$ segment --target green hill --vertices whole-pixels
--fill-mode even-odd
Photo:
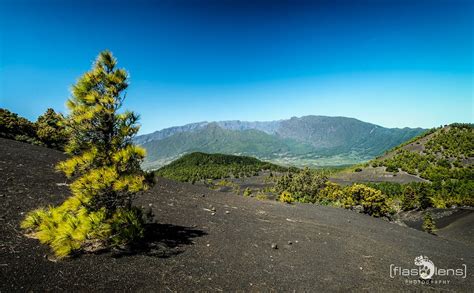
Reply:
[[[454,179],[459,180],[470,180],[474,179],[474,172],[473,168],[474,158],[474,126],[471,124],[452,124],[445,127],[429,131],[422,136],[398,147],[380,158],[373,161],[372,166],[386,166],[388,171],[395,172],[401,170],[411,174],[433,182],[450,180]]]
[[[287,168],[266,162],[261,161],[255,158],[244,156],[239,156],[219,154],[209,154],[198,152],[188,154],[156,171],[156,175],[167,178],[184,182],[193,182],[206,179],[217,179],[233,177],[246,177],[256,175],[263,170],[280,172],[287,171]]]
[[[432,206],[440,208],[458,205],[474,206],[474,124],[458,124],[432,129],[417,137],[397,147],[378,158],[364,165],[338,174],[331,179],[336,182],[350,183],[359,182],[372,182],[371,186],[382,190],[386,195],[403,198],[407,209],[414,207],[427,207]]]

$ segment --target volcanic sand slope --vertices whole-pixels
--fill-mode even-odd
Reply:
[[[0,138],[0,214],[2,223],[0,227],[0,291],[55,290],[79,290],[182,291],[201,290],[214,291],[239,289],[257,291],[280,290],[332,291],[353,290],[388,291],[431,288],[469,292],[474,286],[472,269],[474,265],[473,245],[449,240],[347,210],[306,204],[286,205],[271,201],[259,201],[249,198],[211,191],[206,188],[159,179],[156,185],[137,199],[136,204],[152,207],[159,223],[149,226],[146,243],[133,251],[117,251],[83,255],[69,260],[54,262],[48,260],[50,253],[48,247],[39,244],[37,240],[24,237],[18,226],[25,212],[42,205],[59,203],[68,193],[63,175],[54,172],[53,165],[65,157],[56,151]],[[449,277],[450,285],[405,285],[402,277],[389,278],[389,267],[391,263],[407,268],[414,268],[413,259],[420,255],[426,255],[439,267],[457,268],[467,263],[468,275],[466,279]],[[278,249],[271,249],[272,243],[278,244]]]

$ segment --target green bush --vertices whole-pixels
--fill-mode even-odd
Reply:
[[[372,216],[377,217],[387,216],[391,213],[389,207],[386,202],[386,197],[380,191],[366,186],[362,184],[355,184],[351,186],[344,189],[344,194],[343,207],[349,208],[360,204],[363,208],[364,213],[368,214]]]
[[[268,196],[266,194],[259,192],[258,192],[255,197],[257,200],[268,200]]]
[[[291,203],[295,201],[295,200],[290,192],[286,191],[283,191],[279,196],[279,201],[285,203]]]
[[[391,172],[395,173],[399,172],[398,168],[396,166],[390,165],[388,166],[387,166],[386,170],[387,172]]]
[[[432,217],[431,213],[427,212],[424,215],[423,220],[422,229],[427,232],[433,234],[436,232],[436,227],[435,222]]]
[[[245,196],[250,196],[252,194],[252,190],[251,189],[247,187],[244,191],[243,194]]]
[[[318,195],[319,191],[325,187],[327,181],[327,177],[320,172],[313,170],[308,169],[310,168],[306,168],[295,173],[289,172],[276,180],[275,187],[275,191],[280,194],[285,191],[288,191],[292,196],[295,201],[313,203],[318,201]]]

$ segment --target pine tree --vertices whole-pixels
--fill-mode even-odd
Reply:
[[[8,138],[35,144],[41,144],[37,139],[35,125],[31,122],[15,113],[13,113],[6,109],[0,108],[0,137]]]
[[[52,108],[48,108],[46,112],[43,115],[39,116],[36,122],[36,134],[39,140],[44,143],[48,147],[62,149],[66,143],[68,139],[68,134],[65,127],[64,122],[64,118],[59,114],[55,112]]]
[[[403,192],[402,209],[405,211],[411,210],[415,208],[417,205],[417,197],[416,192],[411,186],[407,185],[404,190]]]
[[[422,229],[427,232],[433,234],[435,234],[436,230],[436,225],[434,220],[430,212],[426,212],[424,215],[423,220]]]
[[[22,227],[29,230],[32,236],[51,246],[57,256],[61,258],[79,250],[91,250],[126,243],[143,235],[143,226],[141,210],[132,207],[132,199],[133,195],[146,189],[145,178],[139,166],[145,155],[144,149],[134,146],[131,139],[137,132],[139,128],[137,124],[138,116],[131,112],[119,112],[125,98],[125,91],[128,85],[126,71],[117,67],[117,61],[108,50],[100,53],[91,71],[84,74],[72,88],[72,96],[67,103],[70,112],[65,124],[70,134],[65,150],[71,157],[58,165],[57,169],[63,171],[67,177],[75,179],[70,186],[72,196],[58,207],[42,208],[30,213],[22,223]]]

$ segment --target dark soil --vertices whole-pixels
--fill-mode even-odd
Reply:
[[[451,240],[464,242],[469,245],[474,244],[474,209],[471,207],[460,207],[462,208],[437,209],[433,208],[428,210],[431,213],[437,229],[436,234],[440,236]],[[409,211],[407,212],[403,212],[399,214],[401,221],[410,227],[415,229],[422,230],[424,211]]]
[[[41,245],[37,240],[24,237],[18,225],[27,211],[37,207],[61,202],[68,194],[65,177],[54,171],[54,165],[65,156],[56,151],[8,140],[0,139],[0,291],[112,291],[236,291],[374,291],[439,290],[473,292],[474,243],[456,241],[422,232],[347,210],[307,204],[286,205],[273,201],[260,201],[250,198],[212,191],[205,187],[159,179],[156,185],[136,200],[136,204],[153,209],[157,223],[148,225],[146,242],[132,249],[83,255],[63,261],[52,262],[48,247]],[[426,255],[439,267],[458,268],[463,264],[468,265],[467,278],[447,277],[449,284],[405,285],[405,277],[390,278],[390,264],[408,268],[417,268],[413,263],[415,256]]]

